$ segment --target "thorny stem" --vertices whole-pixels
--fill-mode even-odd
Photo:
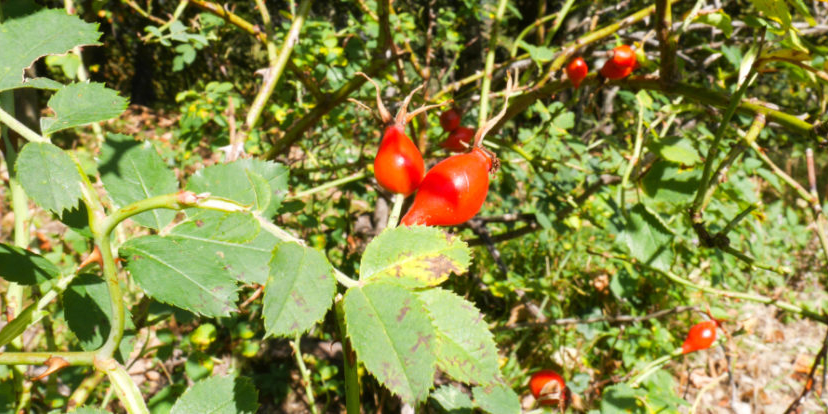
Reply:
[[[782,301],[769,297],[757,294],[737,292],[714,288],[697,284],[687,279],[681,277],[669,271],[662,270],[648,265],[639,261],[617,254],[596,252],[588,249],[588,253],[613,260],[630,263],[636,266],[659,274],[666,277],[672,281],[685,286],[707,293],[724,297],[733,298],[775,306],[786,311],[798,314],[804,317],[824,324],[828,324],[828,316],[801,307],[797,305]]]
[[[16,132],[29,141],[34,142],[49,142],[48,139],[33,131],[16,119],[8,112],[6,112],[5,108],[0,107],[0,124],[4,124]]]
[[[261,89],[255,98],[248,113],[245,124],[248,131],[255,127],[258,121],[266,103],[270,98],[283,72],[294,46],[298,41],[298,36],[310,9],[311,0],[303,0],[300,4],[298,12],[293,21],[281,49],[277,56],[275,44],[269,36],[265,43],[267,48],[270,64],[266,73],[264,79]],[[270,18],[263,0],[257,0],[258,7],[263,17],[265,26],[269,28],[270,24]]]
[[[644,136],[643,129],[644,106],[640,100],[637,100],[639,109],[638,114],[637,129],[633,152],[632,156],[623,175],[622,180],[617,192],[617,202],[621,209],[622,213],[626,215],[626,205],[625,188],[628,182],[632,172],[640,157],[643,145]]]
[[[492,26],[486,58],[483,78],[480,95],[480,101],[478,119],[478,129],[482,129],[486,122],[488,115],[489,93],[490,91],[497,43],[500,30],[500,24],[505,12],[509,0],[499,0]]]
[[[337,298],[335,305],[335,309],[336,317],[340,333],[340,340],[342,344],[343,359],[344,365],[346,408],[347,414],[360,414],[360,394],[359,375],[357,367],[358,363],[347,333],[347,327],[342,298]]]
[[[369,176],[370,172],[366,169],[355,173],[348,176],[333,180],[321,185],[286,197],[285,201],[300,199],[324,191],[328,189],[337,187],[344,184],[357,181]]]

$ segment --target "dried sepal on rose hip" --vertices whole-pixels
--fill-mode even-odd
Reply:
[[[560,407],[562,411],[567,404],[569,392],[564,380],[558,373],[552,370],[544,369],[533,374],[529,383],[530,390],[540,406],[555,406]]]
[[[489,121],[475,133],[473,144],[468,152],[451,156],[443,160],[430,169],[423,179],[411,207],[401,221],[402,225],[448,226],[460,224],[474,217],[482,206],[487,196],[489,183],[489,174],[497,170],[499,163],[494,154],[481,146],[483,138],[505,116],[508,100],[515,88],[511,77],[508,77],[504,106],[500,113]]]
[[[416,190],[423,178],[425,167],[423,159],[419,150],[409,137],[405,133],[405,125],[417,115],[427,110],[442,106],[445,102],[434,105],[425,105],[408,114],[407,108],[414,94],[421,89],[424,85],[417,87],[406,97],[397,113],[396,117],[392,118],[389,112],[382,102],[380,87],[375,81],[362,72],[356,74],[363,76],[375,86],[378,112],[382,121],[386,126],[374,162],[374,175],[379,185],[390,192],[402,194],[407,196]]]

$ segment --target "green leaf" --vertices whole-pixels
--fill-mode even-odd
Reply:
[[[17,314],[14,319],[5,325],[0,330],[0,347],[5,346],[6,345],[19,336],[31,325],[48,315],[48,312],[41,310],[37,310],[37,303],[35,302],[25,307],[22,311]]]
[[[659,140],[650,145],[651,149],[664,159],[679,164],[690,166],[700,162],[701,158],[697,151],[689,140],[678,136],[670,136]]]
[[[30,251],[14,246],[0,243],[0,278],[23,285],[35,285],[56,277],[60,274],[58,267],[44,257]]]
[[[77,16],[69,15],[63,9],[45,9],[23,17],[9,20],[0,25],[0,84],[0,91],[21,87],[24,79],[24,69],[30,66],[39,57],[51,54],[61,54],[67,52],[76,46],[91,45],[100,45],[98,41],[100,34],[97,30],[98,25],[85,22]]]
[[[698,187],[702,172],[700,168],[692,169],[683,169],[670,162],[664,161],[657,161],[647,173],[642,181],[642,187],[647,195],[657,200],[666,202],[677,205],[681,205],[689,201],[694,195]]]
[[[128,136],[119,134],[109,134],[104,142],[98,162],[98,166],[104,186],[113,202],[118,208],[150,197],[172,193],[178,191],[178,184],[175,174],[167,166],[149,141],[140,142]],[[156,229],[161,229],[170,223],[175,216],[176,212],[172,210],[160,209],[155,209],[131,217],[135,222],[141,225]]]
[[[721,30],[727,38],[730,38],[733,31],[731,16],[720,10],[712,13],[706,13],[698,16],[692,21],[695,23],[700,23],[709,25],[717,28]]]
[[[81,197],[82,178],[77,167],[70,157],[61,149],[51,143],[31,142],[24,146],[15,164],[18,177],[26,193],[41,207],[61,215],[63,210],[76,208]]]
[[[451,414],[471,414],[473,407],[473,403],[470,397],[457,387],[450,385],[443,385],[430,394],[430,398],[437,402],[444,410]]]
[[[416,295],[403,287],[392,283],[378,281],[348,289],[343,304],[348,334],[358,357],[379,382],[405,402],[413,404],[425,400],[432,385],[436,368],[434,352],[435,333],[427,312]]]
[[[225,213],[214,211],[193,209],[194,213],[186,220],[174,227],[170,233],[182,239],[189,239],[190,243],[197,244],[205,251],[209,251],[218,258],[223,270],[228,273],[234,278],[246,283],[265,284],[268,276],[269,268],[268,264],[271,259],[273,248],[280,241],[268,232],[261,231],[258,223],[251,214],[233,213]]]
[[[362,257],[360,268],[360,280],[389,280],[402,285],[412,287],[422,287],[438,285],[447,279],[451,273],[462,274],[467,270],[470,262],[470,252],[468,246],[458,237],[449,234],[435,227],[415,226],[402,226],[384,231],[369,243]]]
[[[526,50],[530,54],[530,58],[537,63],[543,63],[551,61],[554,58],[555,54],[553,50],[549,48],[541,46],[534,46],[525,42],[521,40],[518,42],[518,46]]]
[[[671,245],[673,234],[662,221],[642,204],[637,204],[630,210],[624,231],[619,235],[619,242],[626,244],[630,251],[632,256],[650,266],[663,270],[669,270],[673,260],[673,253]]]
[[[54,110],[56,117],[41,118],[41,128],[43,133],[48,135],[61,130],[107,120],[118,116],[127,108],[127,100],[119,96],[117,91],[107,88],[101,83],[73,83],[57,91],[49,100],[48,106]]]
[[[475,403],[481,409],[492,414],[519,414],[521,411],[520,401],[518,396],[512,389],[505,385],[501,384],[496,384],[485,387],[474,387],[472,391]]]
[[[75,278],[63,294],[64,315],[71,330],[79,340],[81,347],[87,351],[92,351],[101,347],[108,337],[111,327],[112,313],[108,288],[102,278],[91,274],[82,274]],[[125,310],[125,327],[124,336],[115,355],[122,364],[126,361],[133,348],[135,341],[135,327],[129,312]]]
[[[791,26],[791,15],[784,0],[750,0],[751,3],[766,17],[776,21],[782,24],[782,30],[788,30]]]
[[[199,381],[185,392],[170,410],[170,414],[236,414],[255,413],[258,408],[258,392],[250,379],[243,377],[233,377],[229,376],[218,376]]]
[[[65,85],[50,79],[41,77],[28,79],[19,87],[23,88],[29,88],[51,90],[56,91],[62,89]]]
[[[812,27],[816,25],[816,21],[810,13],[807,6],[803,0],[788,0],[788,3],[799,13],[803,16],[808,24]]]
[[[270,272],[264,292],[263,301],[263,314],[267,335],[280,336],[294,336],[309,329],[326,314],[332,303],[332,299],[336,292],[336,284],[333,277],[333,269],[324,254],[310,247],[305,247],[293,242],[288,242],[277,245],[270,263]]]
[[[429,312],[436,332],[437,367],[453,378],[461,382],[484,385],[492,384],[499,378],[498,354],[492,335],[479,310],[471,303],[450,291],[435,288],[418,292],[418,296]]]
[[[603,393],[601,403],[601,414],[630,413],[644,412],[638,405],[636,391],[625,383],[621,383],[605,388]]]
[[[287,190],[288,169],[281,164],[253,159],[241,159],[228,164],[217,164],[198,171],[190,179],[187,185],[188,190],[198,193],[208,192],[215,196],[224,197],[246,205],[251,205],[266,217],[271,217],[276,213]],[[264,182],[268,182],[269,188],[261,186]]]
[[[121,256],[127,259],[127,267],[135,280],[145,291],[148,295],[160,301],[206,316],[225,316],[235,309],[235,302],[238,296],[236,279],[223,268],[224,264],[215,250],[197,240],[176,236],[163,237],[157,236],[145,236],[130,240],[121,247],[120,252]]]

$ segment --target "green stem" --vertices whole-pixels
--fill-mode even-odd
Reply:
[[[747,147],[736,144],[731,150],[725,158],[716,169],[716,172],[711,177],[715,176],[717,178],[710,182],[706,190],[700,207],[700,211],[704,211],[711,200],[716,188],[721,181],[725,178],[726,170]],[[747,133],[743,139],[748,143],[755,141],[766,124],[765,116],[761,114],[757,114],[754,119]]]
[[[387,224],[387,228],[393,228],[397,226],[402,208],[405,199],[405,195],[401,194],[395,194],[393,198],[393,204],[391,212],[389,216]]]
[[[631,388],[636,388],[648,377],[662,366],[669,361],[674,357],[681,355],[681,349],[677,349],[677,350],[670,354],[664,355],[648,364],[639,374],[634,377],[630,384]]]
[[[737,250],[731,246],[725,246],[721,250],[732,255],[752,267],[769,271],[783,275],[789,275],[793,272],[791,269],[785,266],[774,266],[758,261],[754,258],[749,256],[748,255]]]
[[[793,304],[762,295],[757,294],[737,292],[718,289],[707,286],[702,286],[679,276],[669,271],[665,271],[617,254],[606,253],[600,253],[589,251],[592,254],[623,262],[630,263],[641,268],[657,273],[681,285],[707,293],[724,297],[733,298],[775,306],[780,309],[793,313],[798,314],[808,319],[823,323],[828,325],[828,316],[820,314]]]
[[[575,1],[573,0],[567,0],[561,8],[557,15],[550,32],[546,34],[547,39],[552,39],[560,28],[565,18],[573,5]]]
[[[739,222],[749,215],[751,212],[757,208],[755,204],[752,204],[738,214],[735,218],[730,221],[723,230],[718,233],[725,236],[737,226]]]
[[[295,340],[290,342],[291,347],[293,350],[297,364],[303,379],[308,406],[312,414],[318,414],[318,410],[316,406],[313,391],[311,375],[304,362],[300,347],[301,334],[298,334]]]
[[[302,0],[298,11],[283,43],[281,51],[276,55],[276,46],[269,36],[266,42],[270,64],[260,91],[255,98],[248,113],[246,120],[246,127],[249,130],[256,126],[266,103],[270,98],[283,72],[294,46],[298,41],[299,34],[310,9],[311,0]],[[263,0],[257,0],[257,3],[264,19],[265,26],[269,28],[270,24],[269,15]]]
[[[492,26],[486,58],[483,79],[480,96],[480,103],[478,117],[478,129],[483,127],[487,121],[488,115],[489,94],[491,86],[492,75],[499,32],[500,30],[500,23],[504,16],[508,0],[499,0]]]
[[[358,362],[354,351],[348,338],[343,305],[343,301],[340,299],[336,301],[335,308],[336,316],[343,348],[343,357],[345,382],[346,414],[360,414],[360,395],[359,374],[357,368]]]
[[[742,97],[758,74],[752,68],[745,81],[731,98],[726,110],[715,133],[713,140],[707,154],[701,180],[695,198],[691,207],[694,216],[693,221],[701,221],[701,213],[700,209],[711,178],[713,164],[717,157],[720,143],[724,136],[726,130],[732,117],[735,113],[741,101]]]
[[[75,407],[83,406],[91,394],[104,378],[106,374],[103,372],[95,370],[82,381],[70,396],[67,405],[67,407],[71,410]]]
[[[321,185],[286,197],[284,201],[288,201],[302,198],[324,191],[328,189],[337,187],[341,185],[360,180],[368,176],[371,173],[366,169],[342,178],[327,182]]]
[[[49,142],[49,140],[33,131],[16,119],[8,112],[4,108],[0,107],[0,124],[4,124],[16,132],[29,141],[34,142]]]
[[[124,406],[129,414],[150,414],[140,391],[123,366],[113,359],[103,360],[96,360],[96,368],[106,373],[109,377],[110,381]]]
[[[73,366],[82,365],[93,365],[95,358],[96,351],[90,351],[88,352],[5,352],[0,354],[0,365],[43,365],[50,357],[60,357]]]
[[[103,268],[103,275],[109,291],[111,311],[110,330],[106,341],[102,347],[97,351],[97,357],[101,359],[111,358],[117,350],[123,335],[125,320],[125,309],[116,266],[112,252],[110,233],[108,232],[96,238],[96,243],[99,247],[102,258]]]
[[[656,35],[659,42],[660,58],[660,72],[662,81],[669,86],[675,78],[676,39],[671,35],[672,19],[671,2],[667,0],[656,0]]]
[[[644,136],[643,129],[644,105],[638,100],[638,105],[639,109],[638,116],[636,137],[632,156],[623,175],[622,180],[617,193],[618,201],[622,214],[626,215],[626,204],[625,189],[632,172],[640,157],[643,145]]]

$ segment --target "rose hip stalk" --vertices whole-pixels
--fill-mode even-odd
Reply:
[[[460,224],[472,218],[481,208],[486,198],[489,182],[489,173],[497,169],[498,163],[492,153],[482,148],[481,143],[485,136],[505,114],[509,96],[512,91],[512,79],[508,78],[504,106],[500,113],[476,132],[473,146],[469,152],[448,157],[430,169],[421,183],[411,207],[401,221],[401,225],[422,225],[431,226],[436,225],[447,226]]]
[[[394,120],[381,100],[379,85],[372,79],[363,73],[358,72],[375,86],[378,111],[382,120],[386,125],[380,145],[374,161],[374,174],[380,186],[391,192],[401,194],[406,196],[415,191],[423,178],[425,167],[420,152],[411,140],[405,133],[405,125],[412,119],[420,113],[433,108],[441,106],[442,104],[423,106],[408,114],[407,108],[414,94],[421,89],[423,85],[416,88],[405,98]]]

